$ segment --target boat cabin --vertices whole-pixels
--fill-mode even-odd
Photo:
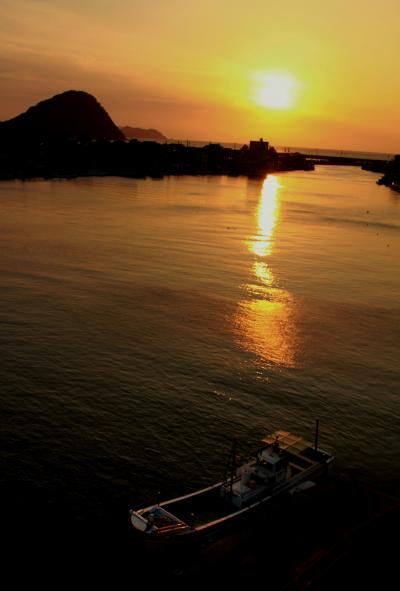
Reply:
[[[257,501],[261,497],[265,496],[269,489],[286,480],[288,467],[289,463],[289,459],[276,443],[275,443],[261,450],[254,460],[245,464],[240,468],[236,477],[230,482],[225,483],[222,489],[222,496],[231,500],[232,504],[240,508]]]

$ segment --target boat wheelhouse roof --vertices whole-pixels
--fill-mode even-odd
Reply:
[[[263,447],[268,446],[273,448],[273,446],[278,444],[279,449],[285,453],[299,468],[304,469],[314,464],[318,464],[325,463],[333,460],[333,456],[319,448],[313,447],[315,446],[301,437],[294,435],[286,431],[276,431],[276,432],[262,439],[261,443]]]
[[[279,448],[283,450],[287,450],[295,454],[301,453],[306,449],[313,446],[308,442],[301,437],[292,434],[286,431],[277,431],[272,434],[262,439],[261,442],[264,445],[273,445],[279,442]]]

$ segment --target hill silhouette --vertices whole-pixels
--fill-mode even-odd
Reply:
[[[161,132],[153,128],[147,129],[140,128],[128,126],[119,127],[120,129],[127,139],[143,139],[164,140],[168,139]]]
[[[272,171],[283,170],[309,169],[309,164],[301,154],[288,154],[280,155],[264,141],[252,141],[241,149],[225,148],[218,144],[211,144],[201,147],[156,141],[161,138],[145,138],[152,141],[142,141],[136,138],[127,140],[122,132],[114,123],[95,97],[83,91],[70,90],[38,103],[13,119],[0,123],[0,179],[59,178],[73,178],[79,176],[95,176],[116,175],[137,178],[148,176],[158,178],[173,174],[222,174],[260,176]],[[156,130],[149,130],[157,135]]]
[[[83,91],[70,90],[40,102],[36,105],[31,107],[25,112],[9,120],[0,123],[0,140],[10,142],[25,141],[34,142],[58,140],[116,140],[125,139],[123,134],[113,122],[108,114],[95,97]]]

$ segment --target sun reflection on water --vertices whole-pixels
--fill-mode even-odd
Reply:
[[[251,269],[252,279],[245,285],[246,299],[240,302],[235,320],[235,328],[238,340],[245,349],[256,354],[266,361],[288,367],[296,367],[297,337],[293,297],[290,293],[280,287],[267,261],[272,254],[274,249],[280,212],[279,190],[281,186],[277,178],[272,175],[267,177],[263,183],[256,213],[256,220],[257,226],[255,235],[245,242],[249,250],[256,258]]]
[[[246,350],[255,353],[265,361],[275,363],[285,367],[296,367],[296,338],[294,334],[293,306],[289,294],[284,291],[282,299],[268,300],[255,299],[240,302],[236,322],[236,326],[241,336],[241,344]]]
[[[260,200],[257,210],[257,215],[258,233],[247,243],[250,250],[260,257],[269,256],[272,252],[275,229],[279,215],[279,210],[278,191],[281,186],[277,178],[271,175],[267,177],[263,183]]]

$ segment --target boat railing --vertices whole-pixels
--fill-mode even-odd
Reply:
[[[229,487],[234,484],[241,481],[242,479],[242,475],[240,474],[238,475],[237,475],[233,478],[228,478],[224,480],[221,486],[222,489]]]
[[[169,533],[180,530],[185,529],[189,527],[186,523],[182,522],[178,523],[163,526],[159,527],[155,526],[156,533]]]

